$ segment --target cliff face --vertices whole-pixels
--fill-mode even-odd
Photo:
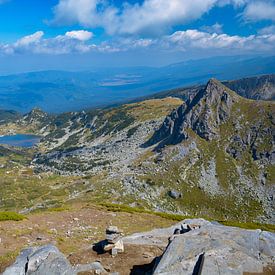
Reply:
[[[252,101],[246,100],[238,96],[232,91],[216,80],[212,79],[208,82],[205,88],[200,90],[196,95],[166,117],[162,125],[154,134],[145,145],[150,146],[158,143],[157,148],[172,144],[174,145],[188,139],[190,130],[204,140],[209,141],[216,139],[228,140],[225,150],[229,154],[236,159],[241,159],[243,151],[249,151],[254,160],[266,159],[269,163],[274,164],[275,159],[274,144],[275,130],[273,126],[275,122],[274,111],[274,103],[269,106],[259,103],[255,106]],[[250,112],[253,111],[253,107],[256,107],[255,112],[259,111],[259,116],[254,116],[252,121],[246,121],[244,125],[241,125],[242,117],[248,116],[252,119]],[[227,123],[231,125],[227,132],[227,136],[223,135],[221,126]],[[233,105],[235,106],[233,113],[232,111]]]
[[[152,138],[148,142],[148,146],[162,141],[161,145],[176,144],[184,140],[188,139],[188,134],[187,129],[191,129],[202,138],[209,140],[219,137],[219,126],[225,122],[230,116],[231,109],[235,98],[235,95],[220,83],[212,78],[208,83],[205,88],[199,90],[197,94],[171,113],[165,120],[160,129],[156,131]]]

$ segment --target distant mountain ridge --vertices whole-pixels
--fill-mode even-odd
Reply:
[[[0,76],[0,109],[8,110],[9,109],[18,111],[22,113],[28,112],[36,106],[50,113],[60,113],[68,111],[77,111],[90,108],[101,107],[119,103],[134,99],[140,97],[150,95],[161,91],[185,86],[205,84],[209,78],[214,77],[220,79],[232,79],[263,74],[275,73],[275,57],[218,57],[207,59],[187,61],[159,68],[142,67],[126,68],[98,68],[94,70],[83,72],[75,72],[53,71],[36,72],[5,76]]]
[[[260,100],[275,100],[275,74],[270,74],[266,75],[261,75],[252,77],[248,77],[230,81],[222,81],[221,83],[227,87],[234,91],[241,96],[249,99]],[[136,99],[137,101],[143,99],[164,98],[169,96],[181,98],[182,100],[187,101],[190,97],[195,95],[199,91],[204,88],[205,85],[194,85],[194,86],[179,88],[165,91],[144,97]]]

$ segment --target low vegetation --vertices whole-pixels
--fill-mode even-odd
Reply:
[[[191,216],[186,216],[177,214],[173,214],[161,212],[155,212],[144,208],[132,207],[131,207],[127,205],[119,204],[105,203],[101,203],[103,204],[99,204],[109,211],[114,212],[138,213],[145,213],[154,215],[159,216],[168,220],[181,221],[185,219],[192,219],[197,217]],[[275,232],[275,225],[271,224],[265,224],[248,222],[226,221],[217,221],[220,223],[227,226],[232,226],[247,229],[262,229],[260,230]],[[212,219],[208,217],[204,218],[211,221]],[[200,217],[202,216],[198,217],[196,218],[202,218]]]
[[[15,212],[9,211],[3,211],[5,212],[0,212],[0,221],[20,221],[25,219],[26,217],[26,216],[19,214]]]

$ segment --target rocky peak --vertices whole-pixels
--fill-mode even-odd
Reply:
[[[49,117],[49,115],[39,108],[37,107],[33,109],[23,117],[23,120],[27,123],[40,123],[47,122]]]
[[[232,105],[235,95],[233,91],[231,91],[221,83],[215,79],[210,79],[206,86],[202,89],[198,91],[196,95],[188,100],[177,109],[172,112],[169,116],[167,116],[160,129],[155,132],[152,138],[148,141],[146,145],[152,145],[161,142],[160,145],[171,144],[176,144],[184,140],[188,139],[188,129],[192,129],[197,134],[201,137],[207,140],[211,140],[219,136],[219,126],[229,118]]]

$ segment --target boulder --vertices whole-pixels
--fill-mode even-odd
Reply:
[[[199,269],[202,275],[235,274],[241,275],[245,272],[256,273],[262,273],[265,267],[273,264],[273,258],[275,254],[275,234],[258,230],[248,230],[232,227],[225,226],[215,223],[209,223],[183,234],[176,235],[168,246],[155,270],[153,274],[158,275],[170,274],[177,275],[184,274],[188,275],[195,274]]]
[[[47,245],[40,247],[34,247],[23,250],[17,258],[14,264],[6,269],[2,275],[43,275],[47,274],[56,275],[72,275],[76,274],[69,262],[65,257],[55,246],[51,245]]]
[[[39,247],[33,247],[23,250],[17,258],[14,264],[6,269],[2,275],[75,275],[81,272],[85,272],[94,271],[98,274],[106,274],[108,273],[99,262],[95,262],[86,264],[80,264],[73,267],[66,258],[55,246],[51,245],[46,245]]]
[[[182,197],[182,193],[175,190],[170,190],[169,192],[168,190],[168,194],[171,198],[175,199],[178,199]]]

